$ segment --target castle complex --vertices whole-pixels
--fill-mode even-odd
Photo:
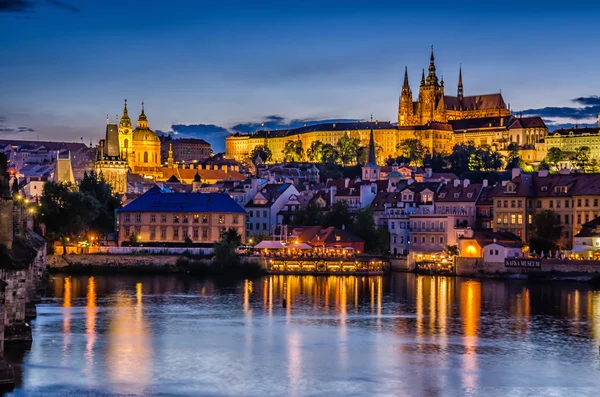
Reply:
[[[540,117],[514,117],[500,93],[481,95],[464,96],[462,68],[459,68],[459,76],[456,96],[445,95],[444,80],[437,77],[434,54],[432,49],[427,75],[422,71],[417,100],[414,100],[408,77],[408,70],[405,69],[403,86],[399,100],[397,124],[382,122],[331,123],[308,126],[288,130],[260,131],[250,134],[235,134],[226,138],[226,153],[229,158],[246,159],[256,146],[264,145],[270,148],[273,155],[273,161],[282,161],[284,144],[290,140],[301,140],[305,151],[315,141],[335,145],[344,134],[348,134],[351,138],[358,138],[364,146],[368,145],[370,129],[373,129],[376,145],[379,146],[378,162],[382,162],[386,157],[398,155],[397,144],[406,139],[418,139],[433,153],[451,153],[454,144],[472,142],[476,145],[486,144],[495,145],[498,150],[505,150],[510,142],[515,142],[521,146],[522,158],[529,163],[542,161],[544,153],[536,152],[536,145],[541,143],[547,134],[548,129]]]

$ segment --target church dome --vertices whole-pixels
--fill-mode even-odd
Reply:
[[[142,110],[140,115],[138,119],[137,125],[133,133],[133,141],[154,142],[158,142],[160,141],[156,133],[149,128],[148,123],[147,117],[144,110],[144,104],[142,101]]]

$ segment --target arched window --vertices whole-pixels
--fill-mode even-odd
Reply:
[[[148,163],[148,152],[144,152],[144,163]]]
[[[127,148],[128,148],[128,139],[125,139],[124,142],[124,147]]]

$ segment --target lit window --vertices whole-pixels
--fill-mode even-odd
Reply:
[[[225,221],[225,217],[221,215],[220,217],[219,215],[219,224],[223,224]]]
[[[198,214],[194,214],[193,217],[193,222],[195,223],[199,223],[199,216]]]

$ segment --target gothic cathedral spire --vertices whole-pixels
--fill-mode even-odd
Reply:
[[[405,89],[409,89],[410,91],[408,76],[407,70],[407,66],[405,66],[404,80],[403,85],[403,90]]]
[[[369,148],[368,157],[368,164],[371,165],[377,165],[376,156],[376,152],[374,138],[374,133],[372,128],[371,127],[370,134]]]
[[[430,64],[428,69],[429,73],[426,81],[428,86],[429,85],[438,85],[438,79],[436,75],[435,58],[434,59],[433,45],[431,48]]]
[[[459,74],[458,87],[457,96],[460,101],[461,99],[462,101],[464,92],[463,91],[462,72],[462,65],[460,65],[459,70]]]

